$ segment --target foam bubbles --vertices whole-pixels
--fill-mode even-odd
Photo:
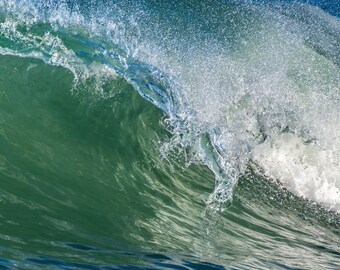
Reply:
[[[331,209],[338,211],[340,210],[340,164],[337,155],[330,150],[321,148],[317,145],[312,143],[306,144],[296,135],[289,133],[283,134],[276,134],[262,144],[257,146],[253,151],[253,160],[259,166],[264,169],[266,175],[274,179],[278,179],[287,189],[301,197],[318,202]]]

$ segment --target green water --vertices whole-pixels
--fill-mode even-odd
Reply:
[[[123,80],[118,78],[110,82],[112,87],[108,96],[72,91],[73,77],[66,69],[46,65],[39,60],[9,56],[0,56],[1,104],[1,138],[0,142],[1,156],[0,170],[1,200],[0,248],[1,257],[19,261],[30,257],[45,256],[66,261],[90,264],[144,264],[146,260],[123,254],[119,252],[144,252],[169,254],[175,257],[189,255],[216,262],[227,261],[231,264],[261,267],[270,267],[271,263],[290,261],[296,267],[303,267],[308,257],[311,262],[307,269],[317,263],[327,263],[335,267],[338,262],[339,218],[319,208],[315,209],[274,185],[250,175],[241,181],[234,204],[223,215],[206,212],[204,202],[213,188],[214,178],[211,172],[205,167],[193,165],[187,168],[183,159],[161,160],[157,145],[170,136],[159,123],[164,114],[142,98]],[[72,246],[77,244],[91,247],[80,252]],[[303,262],[296,254],[305,256]],[[265,260],[269,253],[272,261]],[[263,259],[264,266],[258,262]]]
[[[159,110],[139,97],[128,84],[121,80],[115,82],[111,98],[105,98],[79,93],[72,94],[72,76],[67,70],[46,65],[37,60],[1,56],[1,197],[3,221],[1,231],[3,236],[1,246],[14,246],[24,252],[41,254],[55,254],[54,241],[56,248],[64,242],[84,242],[93,246],[130,245],[135,246],[142,240],[156,246],[166,247],[166,243],[155,241],[152,223],[157,223],[157,215],[170,207],[181,223],[177,226],[186,225],[181,229],[186,232],[189,221],[182,220],[186,213],[179,210],[186,209],[198,221],[204,205],[197,197],[193,205],[187,205],[192,199],[202,194],[202,190],[208,193],[213,184],[212,175],[205,170],[191,171],[186,170],[175,173],[173,169],[160,161],[156,146],[159,136],[166,137],[164,130],[159,126],[159,121],[163,115]],[[180,179],[194,179],[199,177],[202,172],[212,181],[205,183],[184,181]],[[163,172],[158,166],[165,167]]]

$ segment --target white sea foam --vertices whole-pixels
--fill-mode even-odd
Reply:
[[[316,144],[312,143],[306,144],[300,138],[295,135],[290,133],[284,134],[276,134],[272,136],[265,142],[254,148],[253,153],[253,160],[258,165],[264,169],[266,175],[273,179],[277,179],[290,191],[301,197],[323,204],[327,208],[340,211],[340,170],[339,155],[328,149],[323,149]]]

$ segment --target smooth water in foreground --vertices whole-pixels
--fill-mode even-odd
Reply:
[[[238,1],[216,0],[203,1],[99,0],[80,1],[64,0],[0,0],[0,269],[282,269],[340,269],[340,5],[335,1]]]

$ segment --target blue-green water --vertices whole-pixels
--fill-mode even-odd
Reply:
[[[0,269],[340,269],[340,33],[339,4],[335,1],[172,1],[114,1],[0,0]]]

